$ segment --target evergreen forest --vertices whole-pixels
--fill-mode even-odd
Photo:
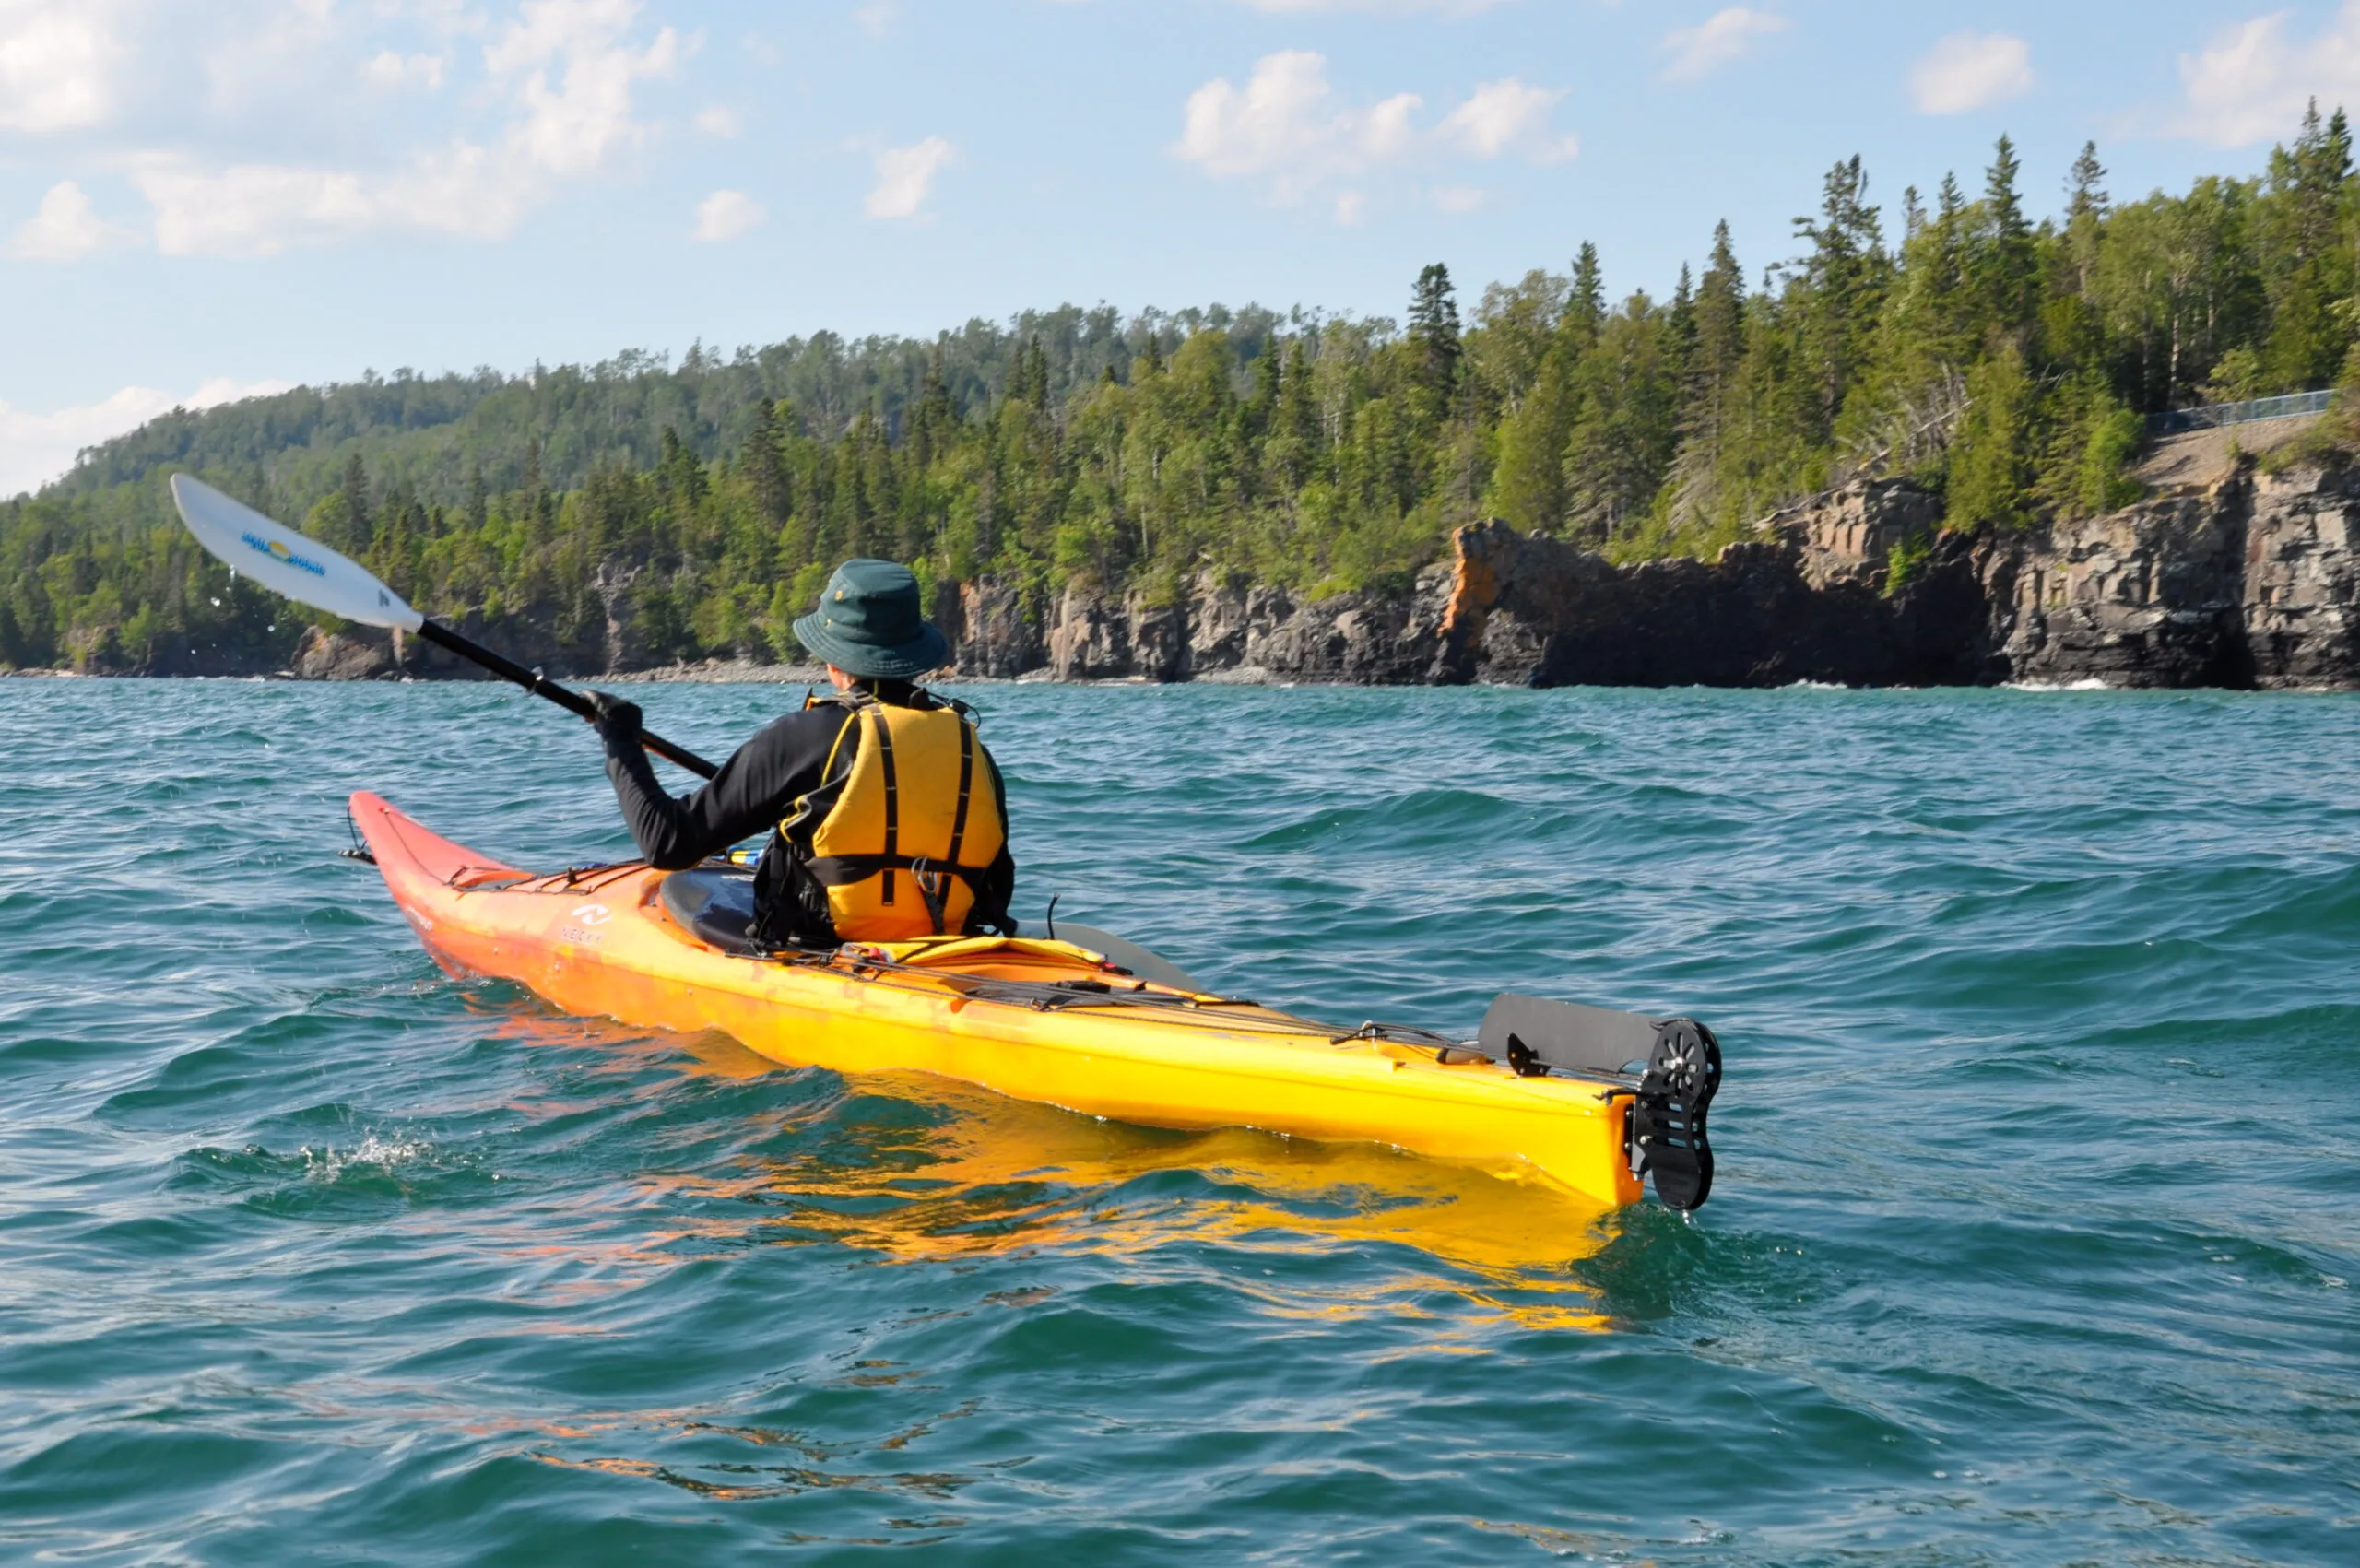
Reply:
[[[627,625],[631,662],[796,655],[789,627],[835,562],[856,554],[904,560],[936,588],[985,577],[1015,588],[1037,614],[1070,583],[1170,596],[1207,572],[1286,585],[1303,595],[1399,587],[1446,548],[1451,528],[1492,516],[1629,560],[1717,551],[1773,509],[1867,471],[1907,473],[1943,496],[1948,529],[2012,529],[2124,506],[2151,412],[2340,384],[2360,332],[2360,195],[2345,115],[2312,111],[2259,173],[2118,202],[2090,146],[2057,184],[2062,205],[2032,198],[2017,149],[2003,136],[1972,188],[1953,178],[1880,202],[1858,156],[1835,164],[1784,256],[1751,273],[1723,224],[1665,295],[1610,296],[1598,250],[1464,296],[1443,265],[1422,271],[1400,320],[1215,308],[1165,313],[1064,308],[923,339],[816,336],[757,349],[427,378],[409,371],[166,417],[93,450],[41,494],[0,502],[0,666],[158,672],[277,667],[310,619],[232,581],[175,525],[164,480],[183,468],[360,560],[429,613],[594,670]]]

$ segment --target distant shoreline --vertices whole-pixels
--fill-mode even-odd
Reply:
[[[708,660],[626,672],[568,674],[561,680],[576,688],[643,684],[743,684],[826,687],[829,678],[822,666],[767,664],[743,660]],[[188,675],[96,673],[67,668],[34,667],[0,670],[0,678],[91,680],[177,679],[264,680],[309,685],[411,683],[487,685],[490,678],[469,674],[421,674],[387,672],[355,678],[303,676],[290,669],[244,674]],[[1045,667],[1012,677],[997,677],[947,670],[923,683],[931,686],[982,683],[1121,686],[1172,684],[1141,675],[1100,678],[1060,678]],[[1255,666],[1198,673],[1180,684],[1245,686],[1289,686],[1300,684],[1361,684],[1293,680]]]

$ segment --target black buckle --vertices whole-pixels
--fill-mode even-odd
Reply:
[[[921,896],[936,934],[947,934],[945,916],[949,874],[937,868],[937,863],[929,856],[911,857],[907,869],[913,883]]]

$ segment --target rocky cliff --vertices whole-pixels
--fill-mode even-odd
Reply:
[[[2101,681],[2131,687],[2360,687],[2360,469],[2292,466],[2272,474],[2233,444],[2230,458],[2199,473],[2178,459],[2158,466],[2160,493],[2118,513],[2018,534],[1942,534],[1940,499],[1901,479],[1869,480],[1767,520],[1758,539],[1727,548],[1716,560],[1674,560],[1623,566],[1557,539],[1523,536],[1498,521],[1457,531],[1448,560],[1425,569],[1408,591],[1308,598],[1280,588],[1209,573],[1167,597],[1074,584],[1044,605],[992,581],[940,585],[933,608],[953,640],[960,673],[988,678],[1438,684],[1468,683],[1769,686],[1805,680],[1866,686]],[[444,654],[412,644],[400,665],[383,633],[311,634],[296,655],[293,673],[313,678],[474,674]],[[611,624],[603,648],[525,649],[557,672],[633,664]]]
[[[2106,516],[2056,526],[2021,549],[1993,551],[1984,575],[1991,608],[1992,639],[2015,679],[2059,681],[2090,678],[2139,687],[2360,687],[2360,642],[2355,642],[2355,608],[2360,607],[2360,562],[2354,550],[2354,524],[2360,519],[2360,472],[2293,467],[2273,476],[2246,465],[2201,492],[2161,497]]]
[[[1714,561],[1677,560],[1622,566],[1559,540],[1522,536],[1498,521],[1457,531],[1449,560],[1430,568],[1402,595],[1344,594],[1312,602],[1280,589],[1208,575],[1167,600],[1071,586],[1033,621],[1007,592],[983,584],[962,587],[953,628],[962,673],[1080,679],[1766,686],[1810,680],[1861,686],[2095,680],[2135,687],[2360,687],[2360,471],[2297,466],[2265,474],[2247,456],[2202,485],[2183,484],[2121,512],[2018,534],[1941,534],[1940,499],[1901,479],[1870,480],[1767,521],[1758,540],[1729,547]]]

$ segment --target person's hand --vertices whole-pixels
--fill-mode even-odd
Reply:
[[[643,721],[642,711],[637,704],[601,690],[590,690],[585,693],[596,710],[590,719],[603,737],[611,740],[636,740],[642,732]]]

